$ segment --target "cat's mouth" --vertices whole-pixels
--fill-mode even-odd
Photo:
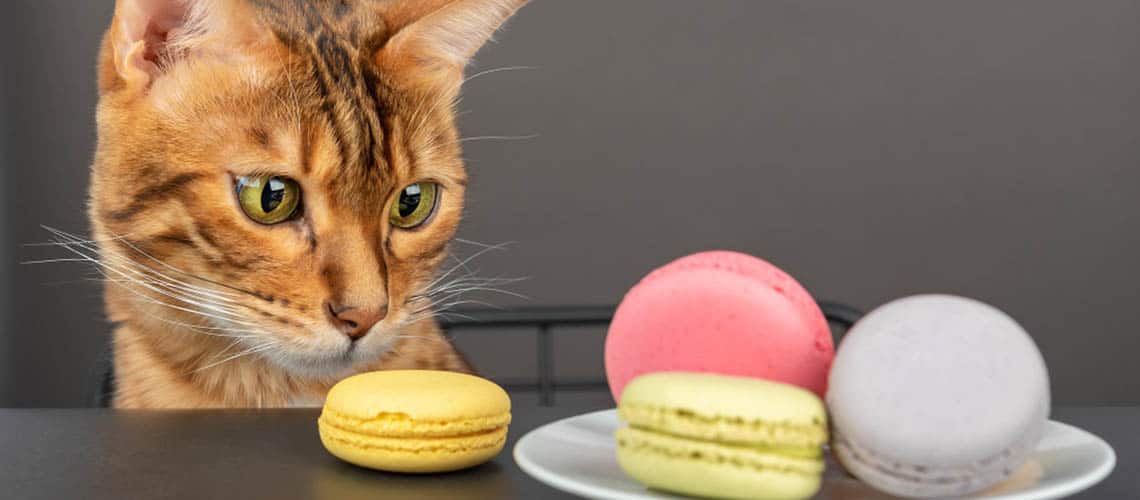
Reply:
[[[307,378],[337,378],[346,376],[374,364],[390,350],[398,337],[377,326],[372,332],[357,341],[353,341],[336,332],[314,331],[310,337],[314,341],[303,344],[297,344],[291,348],[268,352],[266,358],[271,362],[291,374]]]

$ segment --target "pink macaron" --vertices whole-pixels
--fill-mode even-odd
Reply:
[[[834,355],[834,345],[827,322],[816,302],[798,282],[782,270],[761,259],[737,252],[711,251],[684,257],[652,272],[627,293],[616,312],[606,339],[605,360],[607,376],[614,399],[618,401],[626,384],[641,374],[663,371],[705,372],[760,378],[797,385],[822,396],[826,393],[828,374]]]

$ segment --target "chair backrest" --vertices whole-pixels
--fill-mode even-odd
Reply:
[[[589,390],[608,391],[608,382],[602,377],[583,379],[559,379],[554,372],[554,352],[552,336],[556,329],[564,327],[607,326],[612,320],[616,308],[611,306],[560,306],[552,307],[509,309],[476,309],[450,312],[439,318],[440,325],[446,330],[461,328],[474,330],[510,327],[517,328],[532,328],[537,336],[536,348],[537,372],[532,380],[504,380],[496,381],[508,390],[526,390],[538,392],[540,405],[553,406],[555,393],[559,390]],[[833,336],[837,345],[842,336],[863,314],[860,310],[840,303],[825,301],[818,304],[832,328]]]
[[[608,385],[603,377],[587,379],[558,380],[553,369],[555,355],[551,335],[560,327],[605,326],[612,320],[615,308],[611,306],[560,306],[548,307],[505,309],[477,309],[453,311],[438,317],[442,329],[449,330],[460,328],[473,329],[485,329],[509,327],[532,327],[538,338],[536,345],[537,372],[534,381],[500,381],[501,385],[510,390],[538,390],[540,405],[553,406],[555,392],[560,389],[594,390],[607,391]],[[96,407],[110,407],[115,385],[115,378],[110,342],[99,361],[99,371],[98,386],[94,389],[91,404]],[[838,303],[825,301],[818,304],[832,327],[836,342],[864,314],[858,309]]]

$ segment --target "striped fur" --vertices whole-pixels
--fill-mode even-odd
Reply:
[[[116,407],[138,408],[287,406],[297,401],[318,401],[339,378],[364,370],[414,367],[467,371],[471,368],[441,335],[431,315],[458,291],[482,284],[442,266],[462,215],[467,176],[461,158],[453,108],[467,59],[526,0],[120,0],[100,54],[99,142],[92,174],[91,207],[94,241],[67,240],[73,250],[98,259],[108,284],[105,291],[108,314],[115,324]],[[265,227],[246,219],[234,198],[233,177],[264,174],[289,176],[303,187],[304,211],[299,221]],[[435,181],[442,187],[440,205],[429,223],[413,231],[397,230],[388,223],[388,210],[404,186],[420,181]],[[355,346],[329,324],[327,302],[387,308],[388,315]]]

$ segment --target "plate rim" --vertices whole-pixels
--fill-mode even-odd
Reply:
[[[527,443],[533,440],[538,433],[556,425],[563,424],[569,421],[616,413],[616,408],[588,412],[549,422],[528,432],[518,440],[512,450],[512,456],[515,462],[524,472],[540,482],[561,491],[589,498],[600,498],[622,500],[640,500],[643,496],[630,494],[567,479],[534,462],[522,452]],[[994,496],[980,497],[989,500],[1045,500],[1065,497],[1085,490],[1099,483],[1109,476],[1116,466],[1117,458],[1114,448],[1101,437],[1078,426],[1050,419],[1048,424],[1081,434],[1107,453],[1107,459],[1090,472],[1072,481],[1051,485],[1030,491],[1016,491]]]
[[[588,498],[601,498],[623,500],[640,500],[639,498],[604,488],[585,485],[581,483],[567,480],[553,473],[533,462],[520,452],[526,442],[532,440],[537,433],[549,427],[571,420],[584,418],[607,413],[616,413],[616,408],[598,410],[567,417],[545,424],[530,431],[517,441],[512,451],[512,456],[517,464],[522,470],[533,478],[556,489]]]

